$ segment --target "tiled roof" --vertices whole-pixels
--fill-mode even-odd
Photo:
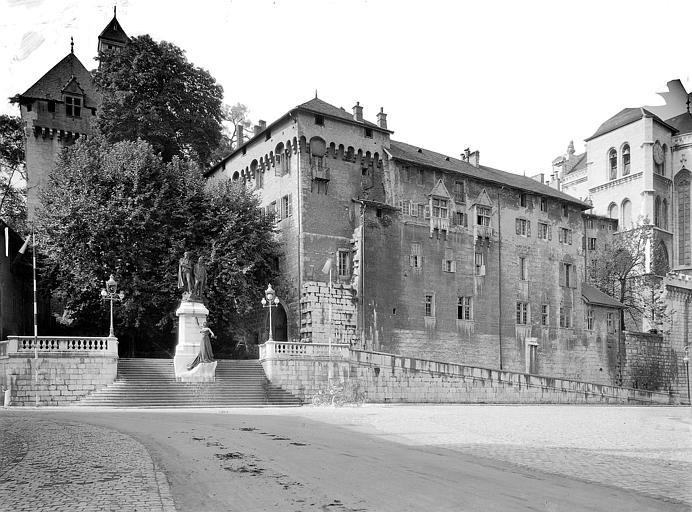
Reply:
[[[593,139],[639,120],[645,117],[651,117],[664,125],[673,128],[666,123],[657,116],[648,110],[640,107],[636,108],[626,108],[607,120],[598,128],[596,132],[585,140],[586,141]]]
[[[374,129],[382,131],[390,131],[379,127],[377,124],[365,120],[361,123],[355,120],[352,115],[342,108],[338,108],[318,98],[314,98],[309,101],[295,107],[297,109],[305,110],[354,123],[363,124]]]
[[[692,132],[692,115],[689,111],[674,117],[667,120],[666,119],[666,123],[672,126],[677,129],[679,133],[688,133]]]
[[[85,95],[84,105],[87,107],[98,107],[101,101],[101,97],[93,84],[92,78],[90,73],[73,53],[70,53],[59,62],[25,92],[20,96],[27,98],[61,100],[62,91],[70,82],[74,76]]]
[[[591,304],[602,305],[617,308],[624,308],[625,306],[620,302],[599,290],[593,286],[586,283],[582,283],[582,297]]]
[[[567,174],[578,171],[582,169],[586,168],[586,153],[583,153],[579,155],[573,155],[565,164],[565,173]]]
[[[126,43],[130,40],[119,23],[115,15],[113,18],[102,32],[99,37],[100,38],[106,39],[117,42]]]
[[[467,162],[401,142],[392,140],[388,150],[393,158],[424,166],[457,172],[477,179],[506,185],[521,190],[525,190],[536,194],[556,198],[577,205],[583,209],[590,209],[591,206],[569,195],[541,183],[531,178],[499,170],[482,165],[477,167]]]

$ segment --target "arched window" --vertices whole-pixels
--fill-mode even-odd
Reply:
[[[274,156],[275,162],[275,176],[282,176],[286,173],[285,168],[285,164],[284,145],[281,141],[275,148]]]
[[[608,153],[609,171],[609,179],[612,180],[616,179],[617,175],[617,151],[613,148],[611,148]]]
[[[656,196],[654,206],[654,225],[657,227],[661,227],[661,200],[659,196]]]
[[[631,212],[631,201],[628,199],[624,199],[621,204],[621,230],[625,230],[630,228],[632,223]]]
[[[608,209],[608,214],[609,218],[614,219],[618,219],[618,208],[617,204],[613,203],[611,203]]]
[[[240,176],[238,171],[233,172],[232,181],[238,181],[238,180]]]
[[[675,187],[677,195],[678,241],[678,260],[680,265],[688,265],[692,264],[692,259],[690,242],[691,232],[690,203],[691,199],[690,192],[690,188],[691,176],[689,171],[685,169],[679,172],[676,178]]]
[[[669,261],[669,256],[668,251],[663,241],[659,241],[656,245],[654,251],[653,260],[653,270],[655,274],[660,275],[665,275],[669,272],[670,268]]]
[[[318,137],[314,137],[310,139],[309,147],[310,153],[310,159],[313,169],[320,171],[325,167],[324,158],[326,151],[326,144],[324,140]]]
[[[630,146],[627,144],[625,144],[622,149],[623,176],[629,175],[630,171]]]
[[[661,226],[662,228],[667,230],[668,228],[668,204],[666,199],[663,199],[662,203],[661,216]]]

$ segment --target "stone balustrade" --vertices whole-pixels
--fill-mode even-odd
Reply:
[[[37,351],[42,354],[60,352],[85,352],[91,355],[117,356],[118,352],[118,343],[117,338],[105,337],[75,337],[53,336],[41,336],[37,337],[29,336],[8,336],[8,340],[0,341],[0,357],[12,354],[18,354]]]
[[[348,344],[299,343],[291,342],[267,342],[259,346],[259,359],[286,359],[306,357],[307,358],[317,358],[348,359],[350,354],[350,349]]]

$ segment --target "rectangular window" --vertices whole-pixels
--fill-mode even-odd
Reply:
[[[418,204],[417,209],[417,216],[421,218],[425,218],[426,216],[426,205],[422,204]]]
[[[461,226],[465,226],[467,225],[466,218],[466,214],[463,212],[457,212],[459,211],[455,212],[454,223],[457,225]]]
[[[561,306],[560,309],[560,328],[571,328],[572,324],[571,313],[572,315],[571,307]]]
[[[275,220],[279,220],[278,217],[277,213],[276,202],[274,201],[267,206],[267,216]]]
[[[468,296],[459,296],[458,298],[457,319],[462,320],[472,320],[472,297]]]
[[[421,243],[411,243],[411,251],[409,256],[410,266],[417,269],[421,268],[422,261],[421,260]]]
[[[592,219],[588,219],[587,222],[587,228],[592,229],[594,228],[594,220]]]
[[[564,217],[568,217],[568,205],[565,203],[564,202],[561,206],[562,212],[562,216]]]
[[[480,252],[476,252],[474,257],[475,269],[475,275],[480,276],[485,276],[486,270],[484,254]]]
[[[405,215],[410,216],[411,214],[411,202],[409,201],[402,201],[400,204],[402,215]]]
[[[290,195],[283,196],[281,200],[281,218],[286,218],[292,216],[292,194],[288,194]]]
[[[588,241],[588,249],[593,251],[596,250],[597,243],[597,239],[595,238],[589,238]]]
[[[589,307],[587,308],[586,319],[586,328],[589,330],[593,330],[594,326],[594,312],[593,308]]]
[[[572,245],[572,232],[570,229],[566,228],[559,228],[559,241],[560,243]]]
[[[339,250],[338,252],[337,269],[339,277],[348,277],[351,275],[350,258],[351,253],[347,250]]]
[[[539,222],[538,225],[538,237],[539,239],[548,240],[549,238],[549,228],[548,224]]]
[[[49,113],[54,113],[55,111],[55,101],[51,100],[48,101],[47,109]]]
[[[373,136],[373,132],[371,128],[365,128],[365,137],[368,138],[372,138]]]
[[[436,218],[448,218],[448,201],[442,199],[432,198],[432,216]]]
[[[525,302],[516,302],[516,323],[519,325],[524,325],[528,324],[528,309],[529,305]]]
[[[540,202],[540,211],[545,212],[549,211],[548,210],[548,202],[547,198],[543,197],[541,197]]]
[[[454,253],[452,248],[445,248],[445,253],[444,258],[442,263],[444,272],[456,272],[456,261],[454,257]]]
[[[530,236],[530,221],[523,219],[518,218],[515,222],[516,234],[522,236]]]
[[[321,115],[315,115],[315,124],[320,126],[324,126],[324,117]]]
[[[433,317],[435,316],[434,299],[434,295],[432,294],[426,294],[425,297],[425,316],[428,317]]]
[[[477,224],[483,226],[490,226],[491,209],[487,207],[481,206],[476,206],[477,220]]]
[[[455,202],[460,203],[465,203],[464,182],[460,181],[455,181],[454,186],[454,198]]]
[[[419,185],[423,185],[424,181],[424,172],[422,169],[418,169],[416,170],[417,174],[417,184]]]
[[[258,189],[262,189],[264,184],[264,173],[260,170],[259,169],[255,171],[256,188]]]
[[[328,193],[328,181],[318,180],[313,180],[312,184],[313,188],[312,190],[316,193],[319,194],[327,195]]]
[[[608,312],[607,315],[607,333],[609,334],[613,334],[616,332],[615,323],[615,316],[613,312]]]
[[[527,272],[527,261],[525,257],[520,257],[519,260],[519,276],[520,280],[524,281],[528,279]]]
[[[576,283],[576,276],[574,266],[573,264],[565,263],[560,263],[560,285],[564,287],[575,287]]]
[[[541,326],[548,327],[549,325],[549,305],[547,304],[542,304],[541,307]]]
[[[521,193],[520,196],[520,206],[522,207],[526,207],[527,205],[527,194],[525,193]]]

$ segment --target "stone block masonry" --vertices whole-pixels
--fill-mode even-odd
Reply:
[[[38,406],[50,406],[69,405],[115,381],[117,373],[117,341],[113,338],[96,338],[75,340],[63,338],[39,339],[38,359],[34,357],[32,338],[16,338],[0,342],[0,385],[10,389],[11,405],[24,406],[34,406],[38,395]],[[77,348],[66,348],[71,345]]]
[[[376,403],[534,403],[540,404],[569,403],[668,405],[672,400],[668,394],[557,378],[404,357],[384,353],[350,350],[344,345],[332,350],[332,357],[306,349],[300,349],[299,345],[307,347],[312,344],[294,344],[293,349],[282,354],[267,350],[261,360],[266,373],[274,385],[278,385],[307,402],[311,401],[315,395],[328,389],[330,385],[350,386],[365,391],[366,401]]]
[[[315,342],[328,343],[330,336],[333,343],[353,343],[357,337],[357,302],[350,284],[334,283],[330,289],[329,284],[324,282],[308,281],[304,285],[301,301],[301,339]],[[329,320],[330,310],[331,303],[331,324]]]

